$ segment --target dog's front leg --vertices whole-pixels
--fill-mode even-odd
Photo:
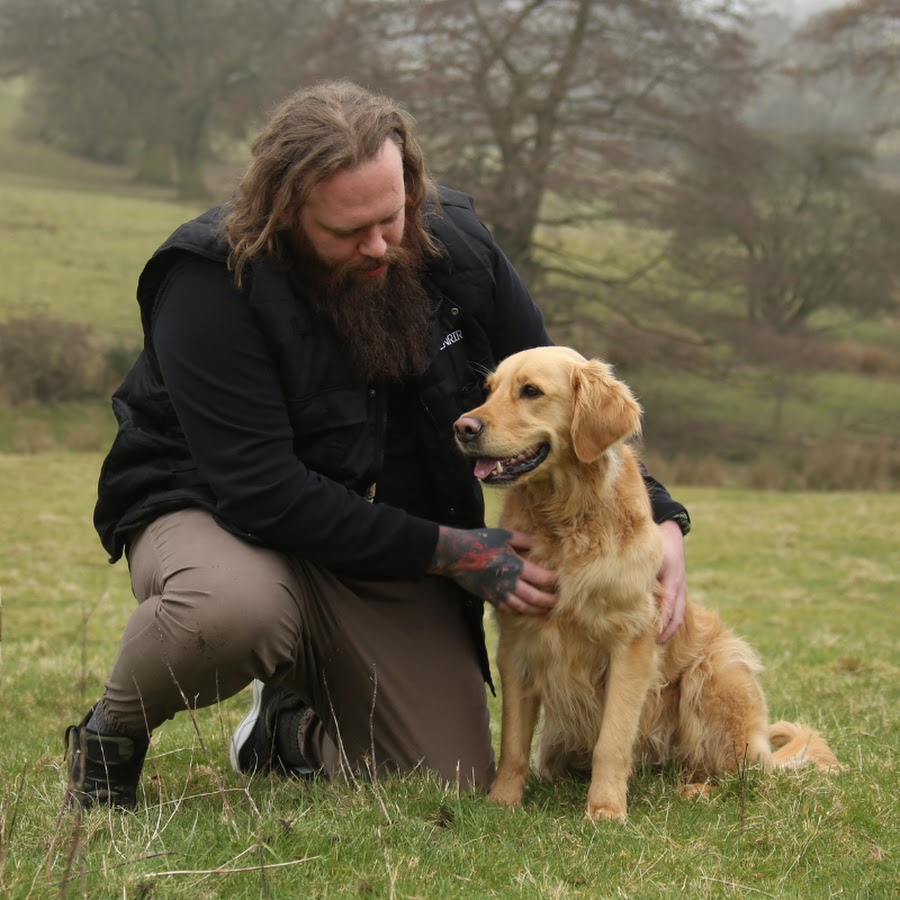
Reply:
[[[502,702],[501,746],[497,774],[489,795],[489,799],[504,806],[515,806],[521,801],[530,765],[530,749],[540,707],[539,697],[526,686],[523,667],[514,660],[501,632],[498,648],[497,662],[501,680]]]
[[[627,813],[627,786],[631,771],[641,712],[656,669],[656,647],[653,633],[649,632],[615,649],[611,655],[607,676],[604,710],[599,737],[594,747],[592,761],[592,776],[586,812],[588,817],[594,821],[607,820],[625,821]]]

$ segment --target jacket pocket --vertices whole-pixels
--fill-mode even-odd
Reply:
[[[294,435],[294,451],[307,468],[354,488],[368,477],[374,460],[374,430],[370,425],[368,411],[371,400],[361,386],[334,388],[288,401],[288,412]]]

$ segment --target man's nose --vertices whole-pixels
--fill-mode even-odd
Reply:
[[[388,249],[388,245],[382,228],[373,228],[363,236],[358,248],[360,253],[364,256],[374,259],[379,259],[383,257]]]

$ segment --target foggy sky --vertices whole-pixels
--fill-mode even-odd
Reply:
[[[846,0],[768,0],[768,5],[773,9],[784,14],[791,14],[797,18],[804,18],[843,4]]]

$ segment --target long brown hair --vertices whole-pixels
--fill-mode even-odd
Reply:
[[[440,252],[424,225],[423,218],[426,200],[437,191],[426,171],[421,147],[415,135],[413,119],[391,99],[371,93],[350,81],[332,81],[297,90],[276,107],[252,146],[252,157],[226,213],[223,224],[230,249],[228,262],[237,287],[241,287],[245,266],[257,258],[278,266],[286,265],[287,247],[282,235],[308,197],[313,186],[343,169],[352,169],[377,157],[387,139],[393,140],[401,151],[406,195],[406,227],[418,232],[418,241],[428,256]]]

